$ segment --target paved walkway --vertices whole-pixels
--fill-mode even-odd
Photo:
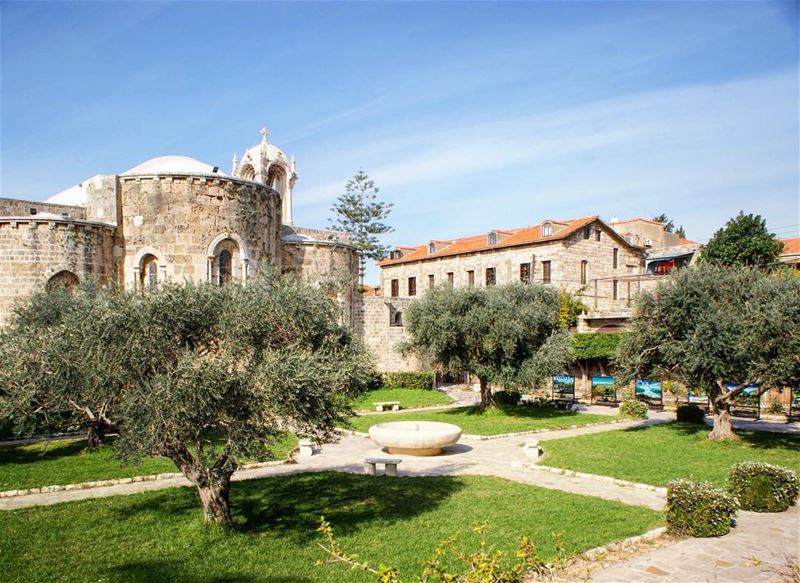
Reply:
[[[593,480],[513,467],[512,462],[531,462],[523,451],[523,445],[530,435],[490,440],[463,439],[440,456],[428,457],[404,456],[399,468],[400,476],[449,475],[493,475],[528,484],[658,509],[663,508],[664,498],[653,492]],[[299,463],[237,472],[233,480],[246,480],[293,473],[322,471],[363,472],[363,460],[367,457],[386,456],[369,438],[345,435],[336,443],[323,446],[321,453],[308,458],[300,458]],[[104,487],[20,496],[0,499],[0,510],[52,504],[83,499],[127,494],[180,486],[190,486],[189,482],[182,478],[151,481]],[[616,430],[665,422],[660,420],[648,420],[538,433],[535,439],[546,440]]]
[[[689,539],[647,553],[621,564],[591,572],[589,580],[600,582],[662,582],[669,581],[692,582],[763,581],[793,581],[791,575],[786,570],[790,559],[800,564],[800,507],[796,506],[786,512],[773,514],[765,513],[741,512],[737,519],[737,526],[728,535],[719,538]]]

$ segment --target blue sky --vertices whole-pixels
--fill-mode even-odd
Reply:
[[[544,218],[653,216],[665,211],[695,239],[704,240],[740,209],[761,214],[781,237],[798,236],[800,220],[800,82],[798,78],[798,3],[733,2],[433,3],[34,2],[0,3],[0,196],[41,200],[97,173],[119,173],[152,156],[183,154],[229,169],[231,156],[258,142],[260,127],[269,126],[271,141],[298,160],[300,178],[294,195],[297,224],[325,227],[331,203],[351,174],[363,167],[381,187],[381,197],[395,204],[387,243],[407,244],[541,222]]]

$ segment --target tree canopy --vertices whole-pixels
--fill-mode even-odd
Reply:
[[[389,215],[393,205],[376,200],[379,189],[362,169],[354,175],[345,185],[345,193],[339,196],[332,207],[335,217],[328,220],[333,228],[348,233],[352,242],[361,250],[360,265],[360,279],[363,284],[366,258],[378,261],[386,257],[389,250],[388,246],[382,245],[378,236],[392,232],[393,228],[383,222]]]
[[[653,221],[660,223],[663,225],[665,231],[669,232],[673,232],[675,225],[674,221],[668,218],[668,216],[664,213],[660,214],[660,215],[653,217]]]
[[[441,286],[427,291],[421,299],[412,303],[407,310],[406,330],[411,338],[401,347],[404,352],[415,352],[449,373],[468,372],[477,376],[481,384],[481,406],[486,407],[494,404],[490,384],[496,384],[506,388],[528,388],[563,370],[570,360],[569,335],[560,328],[558,322],[560,301],[558,292],[552,288],[540,285],[512,284],[477,288],[456,288]]]
[[[699,261],[703,263],[730,266],[749,266],[767,269],[773,269],[781,266],[779,256],[782,248],[782,244],[773,233],[768,232],[765,220],[759,215],[744,214],[741,210],[738,215],[727,222],[725,226],[717,231],[706,245],[702,247]]]
[[[622,340],[618,362],[623,379],[644,378],[676,379],[686,386],[705,390],[712,403],[715,421],[711,437],[723,439],[732,436],[729,415],[732,401],[757,384],[757,395],[769,389],[796,385],[800,380],[800,281],[784,274],[770,275],[753,268],[732,268],[709,265],[702,265],[695,268],[678,270],[666,281],[659,284],[654,292],[640,294],[631,323],[631,333]]]
[[[75,295],[43,293],[35,295],[3,335],[0,380],[5,389],[3,410],[13,410],[16,417],[33,418],[73,406],[95,408],[101,405],[120,433],[114,448],[127,462],[153,455],[169,457],[198,490],[206,520],[224,525],[231,522],[228,500],[229,479],[243,458],[264,456],[268,445],[288,430],[324,441],[332,435],[335,423],[349,414],[349,402],[372,378],[371,361],[361,344],[338,321],[338,305],[325,294],[294,279],[265,275],[242,286],[230,285],[218,287],[207,284],[166,285],[144,293],[102,289],[82,290]]]

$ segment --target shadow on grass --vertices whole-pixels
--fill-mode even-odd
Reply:
[[[199,575],[195,572],[186,573],[180,562],[168,561],[143,561],[128,563],[111,568],[108,573],[109,580],[130,583],[154,583],[158,582],[189,583],[246,583],[256,581],[270,583],[311,583],[312,580],[306,577],[266,576],[253,577],[248,575],[231,575],[225,576],[213,575],[205,576]]]
[[[65,457],[77,457],[89,453],[94,453],[86,451],[86,444],[85,440],[78,440],[67,442],[43,442],[32,449],[31,444],[7,446],[0,447],[0,465],[5,464],[14,464],[19,465],[54,460]],[[98,450],[98,453],[103,450]]]
[[[317,537],[316,531],[322,515],[335,526],[338,533],[345,534],[358,531],[362,525],[380,522],[389,525],[429,511],[463,487],[460,479],[451,477],[393,478],[334,472],[314,472],[235,482],[231,484],[230,500],[236,530],[241,533],[260,534],[267,533],[287,538],[292,544],[307,543]],[[196,489],[187,487],[148,493],[146,498],[112,508],[115,519],[121,521],[147,512],[156,523],[159,516],[183,514],[191,515],[198,521],[202,521],[202,511]]]
[[[461,480],[447,477],[405,478],[392,478],[331,472],[290,475],[274,479],[237,482],[232,492],[232,500],[239,530],[245,532],[261,532],[268,531],[289,537],[298,542],[307,542],[317,537],[315,531],[322,515],[343,535],[359,530],[362,524],[384,523],[390,525],[436,508],[438,504],[462,488]]]
[[[449,416],[490,417],[496,417],[503,416],[530,419],[540,419],[569,418],[578,416],[579,412],[560,410],[550,407],[543,407],[531,405],[498,405],[498,406],[484,410],[476,406],[462,407],[454,409],[446,409],[437,411],[437,415]]]
[[[727,442],[732,445],[742,444],[757,449],[781,449],[793,452],[800,450],[800,436],[786,433],[746,430],[738,430],[734,428],[733,432],[740,439]],[[683,422],[674,422],[672,423],[648,427],[636,427],[623,430],[625,432],[649,431],[657,426],[659,431],[669,431],[678,434],[695,438],[699,440],[705,440],[711,429],[709,425]],[[726,442],[719,442],[724,446]]]

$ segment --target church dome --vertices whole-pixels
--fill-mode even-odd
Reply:
[[[138,175],[171,174],[197,174],[208,175],[217,174],[221,176],[227,176],[213,166],[187,156],[162,156],[147,160],[122,173],[121,176]]]

